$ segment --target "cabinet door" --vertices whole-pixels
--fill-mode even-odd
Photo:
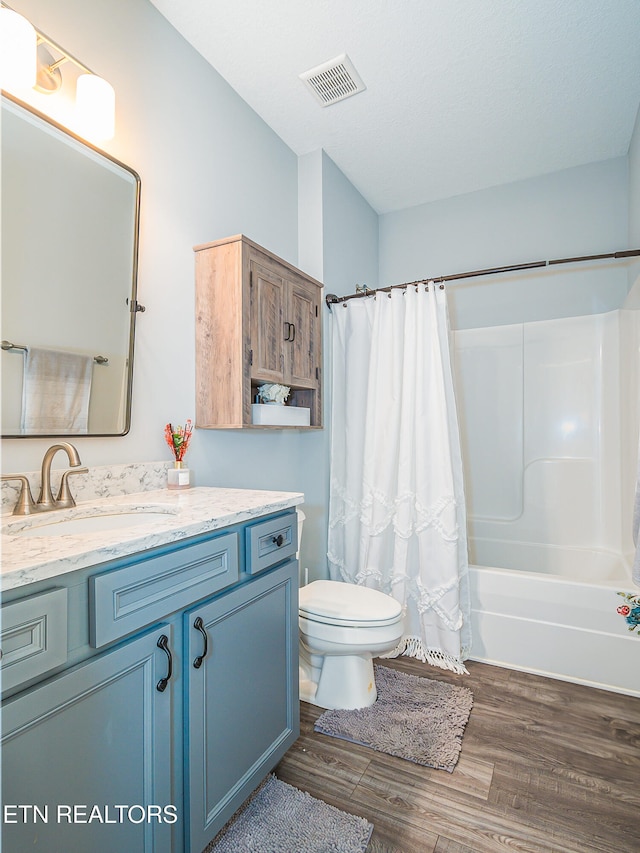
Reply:
[[[293,385],[313,387],[317,384],[316,369],[319,365],[319,352],[320,338],[319,325],[320,321],[319,298],[320,290],[317,286],[300,281],[289,282],[286,315],[287,326],[286,355],[286,371],[287,381]]]
[[[185,776],[190,830],[188,849],[191,853],[200,853],[251,792],[274,766],[299,734],[298,659],[297,561],[291,561],[280,568],[263,574],[241,587],[187,613],[185,666],[189,667],[187,700],[188,752]]]
[[[250,302],[252,363],[250,368],[252,379],[267,382],[284,383],[284,359],[283,355],[284,339],[283,315],[285,307],[285,283],[282,277],[265,266],[252,261],[250,266],[251,272]]]
[[[2,690],[3,694],[16,693],[27,686],[27,682],[42,680],[46,672],[67,663],[67,629],[68,595],[66,589],[58,588],[35,594],[31,594],[2,605],[0,622],[1,626],[0,637],[2,652],[0,667]]]
[[[2,711],[2,755],[3,849],[9,853],[31,850],[111,852],[116,850],[155,853],[171,851],[172,813],[166,807],[172,805],[171,730],[171,681],[164,692],[157,691],[157,682],[167,674],[168,656],[157,644],[163,633],[171,643],[171,628],[166,626],[93,659],[4,703]],[[151,806],[159,818],[148,820]],[[127,806],[119,812],[115,806]]]

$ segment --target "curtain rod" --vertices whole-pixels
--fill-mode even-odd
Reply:
[[[640,257],[640,249],[635,249],[618,252],[533,262],[478,270],[444,276],[430,277],[410,282],[374,289],[370,289],[365,286],[358,288],[356,293],[344,296],[338,296],[334,294],[327,294],[325,300],[328,307],[341,302],[374,294],[380,292],[389,292],[394,289],[407,287],[429,282],[437,282],[454,281],[462,279],[541,268],[555,265],[595,261],[609,259],[619,260],[634,257]]]

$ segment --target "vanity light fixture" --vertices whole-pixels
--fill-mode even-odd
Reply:
[[[36,58],[37,32],[28,20],[9,8],[2,6],[0,10],[0,85],[10,90],[33,87],[36,82]]]
[[[83,135],[93,139],[106,140],[113,138],[115,131],[115,93],[113,88],[106,80],[91,73],[83,73],[77,78],[75,108],[79,131]]]
[[[76,93],[74,109],[74,130],[87,139],[94,142],[105,141],[113,137],[115,130],[115,92],[108,82],[94,73],[32,26],[28,20],[3,4],[0,11],[0,85],[21,99],[28,100],[28,89],[34,89],[39,94],[50,95],[62,90],[63,82],[61,67],[67,63],[73,66],[76,77]]]

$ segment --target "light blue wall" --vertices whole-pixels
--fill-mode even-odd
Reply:
[[[378,217],[376,213],[328,156],[323,154],[323,194],[324,280],[326,292],[342,295],[354,292],[356,284],[365,284],[375,289],[378,283]]]
[[[630,145],[628,157],[629,163],[629,248],[636,249],[640,248],[640,108],[636,118],[635,126]],[[633,286],[640,275],[640,261],[636,261],[629,269],[629,287]]]
[[[354,291],[356,283],[365,283],[374,288],[377,283],[378,259],[378,216],[328,156],[321,150],[299,158],[299,218],[300,264],[325,283],[325,293],[343,295]],[[310,580],[328,576],[325,557],[326,551],[328,512],[331,376],[331,321],[329,309],[323,305],[324,361],[324,429],[319,441],[308,440],[301,464],[311,467],[318,473],[317,489],[309,494],[304,510],[314,523],[305,527],[301,556],[302,568],[308,567]]]
[[[630,247],[640,248],[640,108],[637,116],[629,150],[629,229]]]
[[[140,173],[142,190],[139,299],[147,311],[138,317],[131,434],[118,438],[79,438],[75,440],[84,464],[93,465],[170,458],[163,437],[163,424],[193,417],[195,408],[194,353],[194,245],[241,232],[294,264],[298,262],[298,158],[146,0],[16,0],[11,4],[41,30],[114,86],[117,100],[116,138],[104,148]],[[306,464],[307,457],[324,444],[323,434],[269,431],[248,433],[196,430],[187,459],[200,484],[297,490],[313,495],[324,493],[324,472]],[[15,440],[3,442],[3,471],[36,470],[49,440]]]
[[[380,285],[518,263],[608,252],[627,247],[628,234],[628,158],[618,158],[390,213],[380,216]],[[603,311],[621,305],[628,289],[627,272],[622,266],[587,271],[583,266],[577,274],[558,267],[551,271],[472,280],[448,286],[453,326],[459,328],[507,323]]]
[[[323,153],[320,149],[298,158],[298,218],[299,262],[309,274],[322,282],[324,274],[323,241],[323,185],[322,181]]]

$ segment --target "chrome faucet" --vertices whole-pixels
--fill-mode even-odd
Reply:
[[[73,445],[67,442],[60,442],[50,447],[45,453],[42,464],[41,475],[41,488],[37,503],[33,501],[27,477],[21,474],[14,474],[2,475],[2,480],[19,480],[23,483],[20,494],[13,511],[13,515],[27,515],[37,512],[43,512],[75,506],[75,501],[69,489],[68,477],[73,474],[86,473],[89,468],[83,467],[77,450]],[[54,500],[51,489],[51,466],[53,458],[59,450],[64,450],[67,454],[71,468],[63,472],[57,497]]]

